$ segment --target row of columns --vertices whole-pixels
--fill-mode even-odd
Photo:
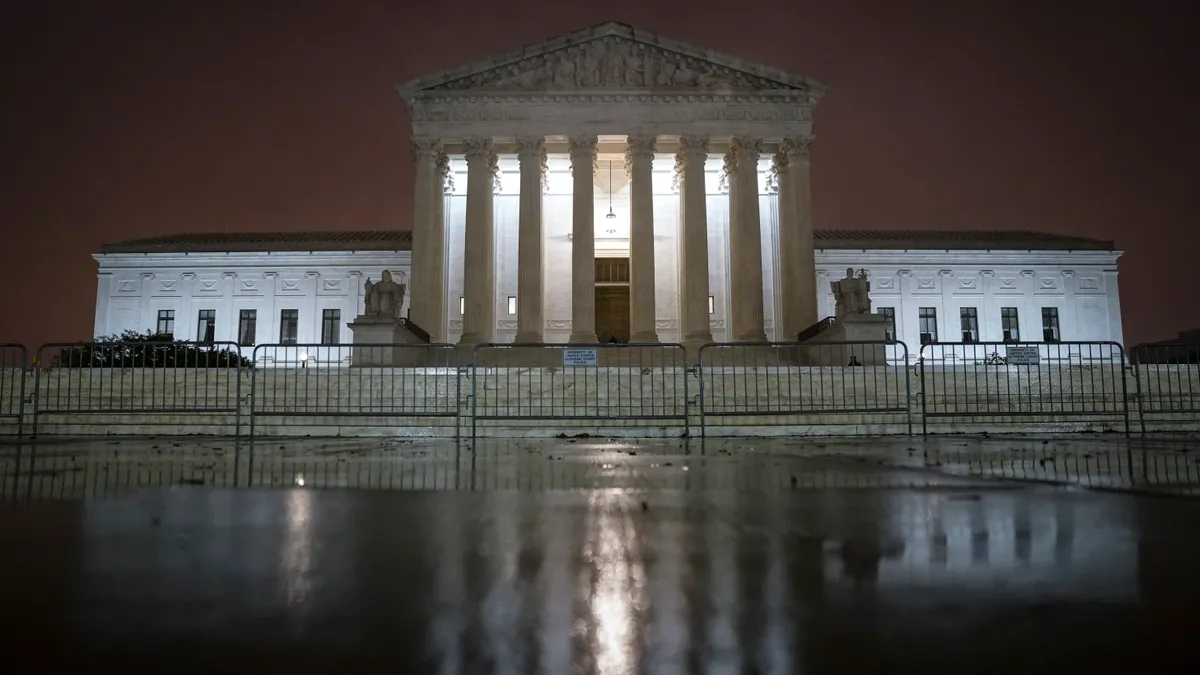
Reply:
[[[774,157],[773,168],[779,199],[780,335],[793,336],[817,320],[809,171],[810,137],[785,138]],[[730,203],[731,325],[734,340],[756,342],[766,340],[758,173],[761,139],[734,137],[724,160]],[[413,138],[415,173],[410,319],[429,332],[434,343],[447,341],[444,197],[448,176],[448,159],[440,139]],[[460,345],[470,346],[491,341],[494,336],[495,289],[493,209],[498,156],[491,138],[465,138],[461,143],[467,166],[464,280],[465,309]],[[679,139],[676,166],[680,197],[680,300],[682,341],[690,346],[712,342],[708,304],[709,290],[707,200],[705,165],[709,151],[708,137],[684,136]],[[541,343],[544,338],[543,190],[546,167],[545,138],[530,136],[515,139],[520,175],[518,230],[518,301],[517,343]],[[630,177],[630,321],[632,342],[657,343],[652,165],[658,139],[650,135],[627,138],[626,161]],[[597,155],[596,135],[570,137],[569,152],[573,181],[572,236],[572,328],[569,343],[595,343],[595,284],[594,177]]]

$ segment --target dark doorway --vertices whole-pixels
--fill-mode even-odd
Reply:
[[[598,340],[603,343],[613,342],[628,343],[630,335],[629,258],[598,258],[596,262],[595,289],[596,329]]]
[[[600,342],[605,343],[611,342],[626,343],[630,340],[630,305],[629,288],[626,284],[621,286],[597,286],[595,290],[596,324],[597,336]]]

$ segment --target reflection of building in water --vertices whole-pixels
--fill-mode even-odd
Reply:
[[[885,518],[880,523],[882,537],[893,536],[903,540],[903,550],[892,549],[896,556],[879,555],[877,583],[880,591],[909,586],[939,586],[950,584],[1009,594],[1025,589],[1071,596],[1093,595],[1111,600],[1123,596],[1137,597],[1138,559],[1133,540],[1120,529],[1125,519],[1123,503],[1091,500],[1029,500],[1027,495],[990,494],[986,499],[972,499],[956,495],[887,493]],[[826,561],[826,580],[853,579],[856,564],[831,555]],[[878,549],[883,552],[889,546],[883,542]],[[1078,522],[1090,523],[1080,530]]]
[[[408,662],[437,663],[437,672],[562,673],[590,658],[596,672],[792,672],[845,657],[836,639],[852,619],[855,635],[878,636],[894,629],[878,608],[968,596],[982,606],[1066,600],[1138,601],[1139,541],[1147,548],[1161,541],[1138,531],[1166,520],[1162,512],[1138,515],[1134,499],[991,491],[974,500],[960,493],[888,490],[760,492],[718,489],[657,492],[644,511],[639,497],[620,491],[457,494],[407,501],[402,513],[371,499],[396,495],[307,492],[222,492],[163,500],[88,502],[83,508],[78,585],[90,591],[78,618],[95,637],[116,643],[182,635],[221,622],[210,615],[131,613],[130,621],[112,622],[110,617],[155,594],[191,607],[207,606],[215,596],[236,606],[229,615],[283,615],[311,628],[331,614],[380,607],[390,623],[398,612],[420,613],[410,624],[425,626],[420,654],[397,650],[397,670],[405,672]],[[147,510],[161,514],[166,531],[195,528],[194,548],[181,549],[172,537],[131,537],[118,548],[111,539],[146,519]],[[1146,549],[1140,554],[1178,576],[1195,558],[1156,558]],[[1177,593],[1161,584],[1155,587],[1161,602],[1176,602]],[[348,530],[357,546],[339,546],[338,533]],[[229,599],[229,588],[246,588],[246,594]],[[131,597],[127,579],[139,580]]]

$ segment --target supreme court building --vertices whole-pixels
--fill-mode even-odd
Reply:
[[[399,223],[387,230],[355,233],[183,235],[111,244],[101,250],[96,334],[163,329],[166,315],[179,339],[212,322],[218,338],[250,343],[351,341],[345,326],[363,311],[362,282],[388,268],[408,289],[403,312],[435,342],[685,342],[788,340],[834,311],[830,283],[851,268],[867,271],[874,310],[892,318],[891,336],[914,346],[932,339],[1111,340],[1122,340],[1116,263],[1121,253],[1110,242],[1025,232],[814,231],[810,179],[813,114],[825,88],[816,82],[612,22],[419,79],[398,88],[412,120],[415,179],[411,237]],[[246,316],[253,316],[256,329],[246,336]]]

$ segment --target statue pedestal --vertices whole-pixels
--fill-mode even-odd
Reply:
[[[353,336],[353,344],[351,362],[351,367],[383,367],[423,365],[430,357],[429,350],[405,345],[428,346],[407,329],[399,319],[368,316],[360,316],[353,322],[348,324]]]
[[[804,350],[809,366],[848,366],[853,359],[861,366],[887,365],[887,350],[884,344],[888,326],[888,318],[879,314],[850,314],[838,318],[825,330],[802,344],[815,346],[817,348]],[[822,345],[822,343],[836,343],[838,342],[862,342],[875,344],[842,345],[834,344]]]

